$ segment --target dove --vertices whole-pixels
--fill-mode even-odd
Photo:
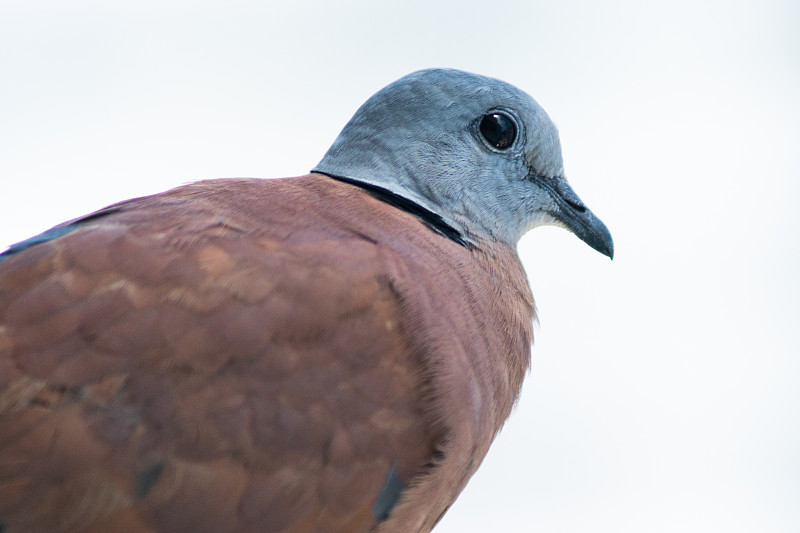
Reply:
[[[199,181],[158,194],[124,201],[53,228],[0,253],[0,532],[429,532],[468,483],[512,410],[530,364],[535,306],[527,278],[516,251],[518,239],[537,226],[557,224],[599,252],[614,257],[610,233],[566,181],[557,129],[543,109],[526,93],[500,80],[451,69],[428,69],[409,74],[374,94],[355,114],[311,173],[282,179],[233,178]]]

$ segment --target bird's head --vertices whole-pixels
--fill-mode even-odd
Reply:
[[[363,104],[344,128],[314,171],[386,189],[436,214],[470,242],[492,237],[514,246],[526,232],[540,225],[559,225],[571,231],[597,251],[613,258],[613,241],[605,225],[582,203],[565,179],[558,131],[544,110],[528,94],[500,80],[451,69],[428,69],[409,74],[379,91]]]

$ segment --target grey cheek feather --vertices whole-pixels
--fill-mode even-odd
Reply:
[[[516,204],[520,206],[515,213],[515,220],[511,227],[516,228],[517,234],[512,237],[517,241],[529,231],[541,226],[555,226],[566,227],[556,217],[559,207],[550,195],[526,179],[526,183],[520,187],[520,194],[523,198],[517,199]]]
[[[461,212],[460,205],[464,200],[468,187],[475,179],[468,170],[477,168],[480,163],[480,154],[469,146],[463,139],[451,139],[442,136],[431,142],[421,142],[409,143],[407,154],[414,162],[412,175],[417,179],[412,183],[403,183],[408,188],[413,188],[420,193],[426,201],[446,211]]]
[[[570,229],[568,226],[558,219],[546,212],[541,211],[537,213],[529,219],[529,225],[522,234],[538,227],[547,226],[553,226],[568,230]]]
[[[537,134],[529,140],[526,150],[526,161],[528,165],[536,175],[550,178],[564,176],[563,159],[558,130],[542,109],[536,116],[534,127],[537,127]]]

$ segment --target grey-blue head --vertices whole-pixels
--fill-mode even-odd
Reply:
[[[438,216],[467,240],[475,242],[488,238],[500,240],[514,246],[522,235],[538,225],[558,225],[569,229],[595,249],[612,258],[613,244],[608,230],[577,197],[565,180],[558,131],[543,109],[530,96],[513,86],[499,80],[452,69],[428,69],[409,74],[373,95],[354,115],[314,171],[379,187],[415,203]]]

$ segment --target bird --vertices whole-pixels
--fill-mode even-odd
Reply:
[[[476,471],[517,400],[530,364],[536,305],[516,248],[519,238],[537,226],[561,225],[601,254],[614,258],[611,234],[567,183],[557,127],[531,96],[505,81],[459,70],[435,68],[412,72],[378,91],[359,108],[311,173],[280,179],[234,178],[201,180],[162,193],[123,201],[70,221],[9,247],[0,257],[0,532],[430,532]]]

